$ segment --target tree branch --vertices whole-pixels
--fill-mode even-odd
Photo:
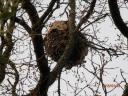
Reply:
[[[31,4],[30,0],[23,0],[22,4],[22,8],[25,9],[29,16],[30,20],[33,26],[39,19],[39,17],[36,9],[32,3]]]
[[[16,68],[15,63],[10,60],[9,59],[9,64],[15,72],[14,76],[15,74],[15,80],[14,84],[12,88],[12,92],[13,96],[14,96],[18,95],[16,93],[16,88],[19,81],[19,73],[17,69]]]
[[[118,7],[117,0],[108,0],[108,2],[110,10],[111,15],[114,22],[116,26],[125,37],[128,38],[128,28],[124,22],[120,14],[119,8]]]
[[[90,3],[90,8],[85,16],[81,19],[76,28],[76,31],[78,31],[83,24],[84,23],[86,23],[88,19],[89,19],[93,12],[96,2],[96,0],[92,0],[91,5]]]
[[[52,14],[59,6],[59,1],[61,0],[51,0],[51,2],[50,2],[48,7],[46,11],[44,13],[40,18],[37,23],[32,27],[35,28],[41,29],[48,20],[52,15]],[[53,8],[56,3],[58,4],[56,6],[53,10]]]
[[[51,73],[50,76],[50,81],[49,85],[51,85],[53,82],[54,84],[54,82],[58,76],[61,72],[64,67],[69,64],[70,64],[70,60],[72,55],[73,55],[74,48],[76,47],[77,40],[76,36],[77,38],[77,34],[76,33],[78,32],[75,32],[75,8],[76,4],[75,6],[75,0],[69,0],[70,5],[69,3],[69,5],[71,9],[69,12],[69,32],[70,36],[68,45],[67,45],[63,54],[58,61],[57,65],[55,67]]]
[[[30,27],[29,28],[29,24],[28,26],[27,24],[22,17],[22,19],[20,19],[16,17],[15,18],[15,22],[19,24],[23,27],[24,27],[25,31],[26,30],[30,35],[32,31]]]
[[[59,2],[61,0],[51,0],[51,1],[47,9],[42,16],[41,15],[40,22],[39,23],[43,22],[52,11],[54,6],[56,2]]]
[[[78,39],[77,41],[78,34],[76,33],[79,33],[75,30],[77,29],[75,26],[75,0],[69,0],[69,5],[71,9],[69,12],[69,31],[70,37],[68,45],[67,45],[63,54],[59,60],[57,64],[53,70],[50,75],[50,81],[49,85],[51,85],[56,79],[61,72],[65,65],[66,66],[67,64],[71,64],[69,63],[70,61],[70,59],[73,53],[74,48],[78,45],[77,44]],[[89,11],[88,10],[88,14],[84,17],[82,19],[77,27],[79,28],[85,21],[86,23],[85,19],[86,20],[89,18],[93,11],[96,1],[97,0],[93,0],[92,4],[91,2],[91,7]]]

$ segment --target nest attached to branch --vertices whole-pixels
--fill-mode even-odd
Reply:
[[[53,25],[51,25],[49,30],[44,39],[45,49],[48,56],[52,58],[51,59],[57,62],[63,53],[65,49],[65,48],[69,41],[68,42],[69,38],[68,26],[68,22],[66,21],[56,21],[51,24]],[[86,39],[84,35],[82,33],[78,32],[78,36],[77,45],[74,49],[74,51],[73,51],[70,59],[69,60],[69,64],[66,64],[65,68],[67,69],[71,69],[73,66],[80,65],[84,59],[85,55],[86,56],[88,52],[88,47],[86,43]]]

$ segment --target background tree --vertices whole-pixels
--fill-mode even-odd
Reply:
[[[120,56],[127,57],[127,47],[126,40],[122,39],[123,38],[118,32],[117,41],[110,45],[109,39],[109,35],[107,38],[99,34],[103,33],[97,28],[110,16],[108,9],[107,0],[47,0],[49,1],[43,0],[0,0],[0,28],[1,26],[0,33],[0,39],[1,37],[0,46],[0,71],[1,95],[8,96],[12,95],[13,96],[18,96],[16,95],[22,96],[26,95],[27,96],[47,96],[48,91],[50,90],[50,86],[56,84],[58,78],[58,96],[65,94],[61,90],[61,82],[65,81],[66,85],[71,87],[75,96],[78,96],[82,94],[87,95],[91,95],[96,96],[102,92],[106,96],[110,94],[117,87],[115,87],[110,90],[108,90],[104,80],[104,74],[111,69],[115,70],[115,68],[107,68],[106,66],[116,57],[122,57]],[[69,42],[63,54],[60,59],[56,62],[52,61],[46,54],[44,46],[44,42],[43,38],[48,30],[48,25],[55,20],[69,20],[69,31],[70,37]],[[80,66],[78,66],[67,71],[64,66],[69,62],[71,56],[70,56],[75,46],[75,41],[77,36],[75,35],[78,30],[82,32],[88,40],[87,42],[89,48],[89,56],[86,64],[85,62]],[[108,0],[109,5],[111,14],[116,25],[121,31],[121,33],[127,38],[127,33],[124,27],[126,28],[126,26],[122,20],[119,13],[119,9],[116,3],[116,0]],[[125,70],[120,70],[121,75],[124,81],[117,82],[117,78],[116,77],[112,80],[118,85],[122,84],[123,82],[127,83],[127,78],[125,80],[126,74],[124,78]],[[77,79],[71,82],[65,79],[65,75],[74,76]],[[123,0],[120,4],[127,4]],[[91,76],[87,80],[87,74]],[[96,88],[91,86],[96,84]],[[86,85],[83,87],[78,84]],[[59,77],[61,73],[61,78]],[[120,25],[117,24],[124,24]]]

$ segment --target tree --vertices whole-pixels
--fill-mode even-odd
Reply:
[[[123,20],[121,16],[119,8],[117,2],[117,0],[108,0],[110,11],[112,18],[116,26],[124,36],[128,39],[128,29],[127,25]],[[127,82],[126,85],[123,96],[124,96],[128,95],[127,89],[128,91],[127,86]],[[124,1],[125,3],[125,0]],[[127,1],[128,0],[126,0],[126,1]]]
[[[104,80],[103,76],[105,71],[106,65],[111,61],[113,57],[124,56],[126,55],[126,52],[122,49],[127,46],[125,43],[121,44],[125,47],[120,48],[120,45],[116,46],[116,47],[105,45],[106,41],[104,40],[100,41],[97,37],[97,28],[95,27],[102,23],[108,15],[106,5],[106,0],[101,1],[99,0],[90,0],[92,1],[86,0],[50,0],[46,2],[45,0],[9,0],[11,1],[6,0],[2,2],[2,0],[0,2],[0,23],[1,27],[0,32],[1,30],[0,36],[1,40],[0,51],[0,77],[1,75],[0,82],[2,87],[5,91],[2,92],[1,95],[7,95],[18,96],[16,95],[25,96],[47,96],[48,91],[50,86],[55,82],[56,82],[58,77],[58,95],[61,96],[60,83],[60,76],[63,72],[65,67],[69,62],[72,53],[75,47],[76,38],[78,37],[76,33],[79,31],[83,32],[88,39],[86,42],[90,48],[91,57],[90,62],[93,70],[89,69],[82,64],[81,67],[89,73],[96,77],[98,86],[95,91],[91,86],[91,84],[87,84],[86,88],[90,90],[94,96],[97,96],[99,93],[99,85],[103,90],[105,96],[107,96],[109,92],[104,84]],[[51,67],[52,65],[49,66],[50,63],[56,63],[51,60],[49,62],[49,57],[47,57],[44,46],[44,37],[43,33],[45,33],[48,24],[58,18],[56,14],[61,18],[68,20],[69,24],[69,34],[70,38],[68,43],[63,54],[55,66]],[[108,0],[110,8],[110,12],[114,21],[116,25],[124,36],[127,37],[127,29],[119,14],[119,9],[116,3],[117,1]],[[22,86],[27,85],[24,83],[33,83],[37,78],[36,85],[33,89],[28,92],[24,92],[26,89]],[[101,63],[100,65],[96,64],[94,60],[92,55],[99,56]],[[75,93],[75,96],[79,94],[84,88]],[[60,8],[63,12],[56,13]],[[88,29],[92,31],[87,33]],[[21,57],[23,53],[25,58]],[[121,70],[122,77],[123,79],[123,73]],[[23,76],[23,72],[27,74]],[[80,77],[76,79],[80,80]],[[25,72],[28,68],[27,73]],[[122,24],[121,26],[117,24]]]

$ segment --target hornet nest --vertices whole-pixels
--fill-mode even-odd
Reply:
[[[63,53],[67,44],[68,44],[69,37],[68,26],[68,21],[56,21],[52,23],[47,34],[46,35],[44,39],[45,49],[48,56],[52,58],[51,59],[57,62]],[[68,62],[71,62],[68,64],[66,64],[65,68],[67,69],[71,69],[73,66],[80,65],[84,59],[84,58],[88,53],[88,47],[86,41],[87,41],[84,35],[80,32],[78,32],[78,36],[77,45],[75,49],[74,47],[74,52],[73,50],[72,55]]]

